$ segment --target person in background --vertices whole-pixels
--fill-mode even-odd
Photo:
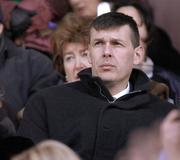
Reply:
[[[164,101],[162,101],[157,97],[149,93],[149,78],[141,71],[133,68],[133,66],[139,64],[141,60],[143,49],[139,44],[139,34],[137,26],[135,22],[131,17],[115,12],[111,12],[97,17],[91,24],[89,34],[89,61],[92,66],[79,72],[80,81],[70,83],[66,83],[62,85],[48,88],[39,92],[30,99],[25,108],[23,118],[17,132],[18,136],[28,137],[37,143],[46,139],[54,139],[64,143],[73,149],[84,159],[89,160],[93,159],[112,160],[118,150],[125,147],[130,133],[134,130],[140,127],[147,127],[156,120],[162,118],[171,110],[176,106]]]
[[[63,143],[52,140],[46,140],[25,151],[24,152],[14,156],[14,157],[11,158],[11,160],[80,160],[80,158],[76,153]]]
[[[180,111],[178,110],[174,110],[170,112],[162,123],[160,127],[160,138],[162,146],[160,154],[160,158],[162,158],[158,160],[176,160],[180,159],[180,152],[179,154],[180,146]]]
[[[62,1],[54,0],[24,0],[17,3],[13,1],[0,0],[0,2],[2,6],[3,13],[5,14],[5,27],[7,31],[7,35],[15,41],[18,45],[22,45],[26,48],[32,48],[39,51],[39,53],[42,53],[51,58],[52,54],[52,49],[50,41],[50,35],[47,31],[55,29],[56,25],[57,22],[61,20],[64,15],[68,12],[70,8],[67,0],[60,0]]]
[[[31,49],[25,49],[17,46],[10,40],[4,35],[4,28],[2,12],[0,10],[0,84],[1,89],[4,94],[3,97],[5,101],[9,106],[15,113],[19,112],[22,109],[29,98],[32,95],[39,90],[50,86],[55,85],[60,78],[58,73],[54,71],[52,62],[50,59],[36,51]],[[45,82],[45,80],[48,76],[48,78]]]
[[[69,2],[74,13],[79,17],[84,17],[88,16],[93,17],[95,18],[97,15],[97,7],[100,2],[102,1],[100,0],[91,0],[91,4],[89,1],[90,0],[69,0]]]
[[[180,111],[178,110],[173,110],[161,121],[157,122],[150,127],[145,129],[146,128],[141,129],[143,128],[137,130],[131,134],[127,147],[125,150],[118,153],[115,159],[118,160],[179,160],[180,158],[180,152],[179,154],[180,146]]]
[[[177,105],[179,105],[180,89],[180,76],[177,75],[159,66],[154,65],[153,61],[148,57],[147,49],[151,43],[154,33],[154,28],[151,16],[145,6],[144,6],[142,2],[140,3],[134,0],[131,0],[127,1],[121,1],[114,4],[113,11],[123,13],[132,17],[136,22],[139,30],[140,36],[140,43],[144,48],[144,55],[140,65],[133,66],[140,69],[144,71],[148,76],[150,78],[155,81],[165,83],[169,88],[169,101],[176,104]]]
[[[64,76],[64,80],[68,82],[79,80],[78,76],[78,72],[86,68],[92,67],[88,60],[88,44],[89,38],[88,40],[89,30],[89,26],[92,20],[91,18],[80,18],[74,14],[72,13],[68,13],[63,19],[57,27],[53,34],[51,39],[54,52],[53,57],[54,55],[54,65],[57,70],[58,71]]]
[[[11,18],[9,22],[9,29],[7,28],[6,32],[16,45],[19,46],[25,47],[25,41],[24,39],[26,35],[26,31],[27,31],[30,26],[31,28],[32,22],[32,18],[36,13],[32,11],[32,12],[29,11],[18,7],[17,5],[11,12]]]

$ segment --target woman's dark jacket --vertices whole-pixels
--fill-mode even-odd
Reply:
[[[173,105],[164,101],[160,101],[157,97],[151,95],[147,92],[148,88],[149,80],[143,72],[137,70],[133,70],[130,80],[131,89],[130,93],[114,101],[110,93],[98,77],[91,77],[91,72],[88,70],[84,70],[79,73],[81,81],[54,87],[41,91],[32,97],[25,108],[24,117],[21,123],[18,131],[18,135],[30,138],[36,143],[45,139],[49,139],[49,138],[58,140],[66,144],[76,151],[84,160],[111,160],[119,149],[122,149],[125,145],[128,139],[128,135],[135,129],[142,127],[148,127],[155,121],[164,117],[170,110],[174,108]]]
[[[0,96],[4,96],[4,99],[15,112],[19,111],[20,109],[24,107],[24,105],[29,97],[38,90],[47,87],[51,86],[57,83],[58,79],[58,75],[54,72],[52,63],[50,59],[38,52],[34,50],[26,49],[18,47],[17,47],[8,39],[3,36],[0,40],[0,92]],[[46,79],[48,80],[43,80]]]

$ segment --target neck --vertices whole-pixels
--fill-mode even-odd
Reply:
[[[124,88],[125,90],[128,85],[128,81],[123,82],[121,84],[119,83],[112,82],[114,83],[110,82],[112,83],[108,82],[104,82],[105,85],[111,94],[111,95],[115,95],[120,92],[124,90]]]

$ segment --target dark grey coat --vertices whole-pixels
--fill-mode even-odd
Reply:
[[[34,50],[26,49],[18,47],[15,46],[11,41],[4,37],[2,37],[0,41],[0,92],[1,96],[4,96],[4,100],[8,103],[11,108],[15,110],[15,112],[19,111],[20,109],[24,107],[24,105],[29,97],[38,90],[56,84],[59,78],[59,76],[54,72],[52,63],[50,59],[38,52]]]

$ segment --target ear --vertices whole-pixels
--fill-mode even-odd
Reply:
[[[3,31],[3,27],[4,28],[2,24],[0,22],[0,35]]]
[[[144,62],[145,52],[144,46],[143,48],[140,44],[137,48],[136,46],[134,53],[135,51],[134,56],[134,62],[133,60],[134,65],[139,65],[143,63]]]
[[[91,65],[92,63],[90,52],[90,43],[88,46],[88,61]]]

